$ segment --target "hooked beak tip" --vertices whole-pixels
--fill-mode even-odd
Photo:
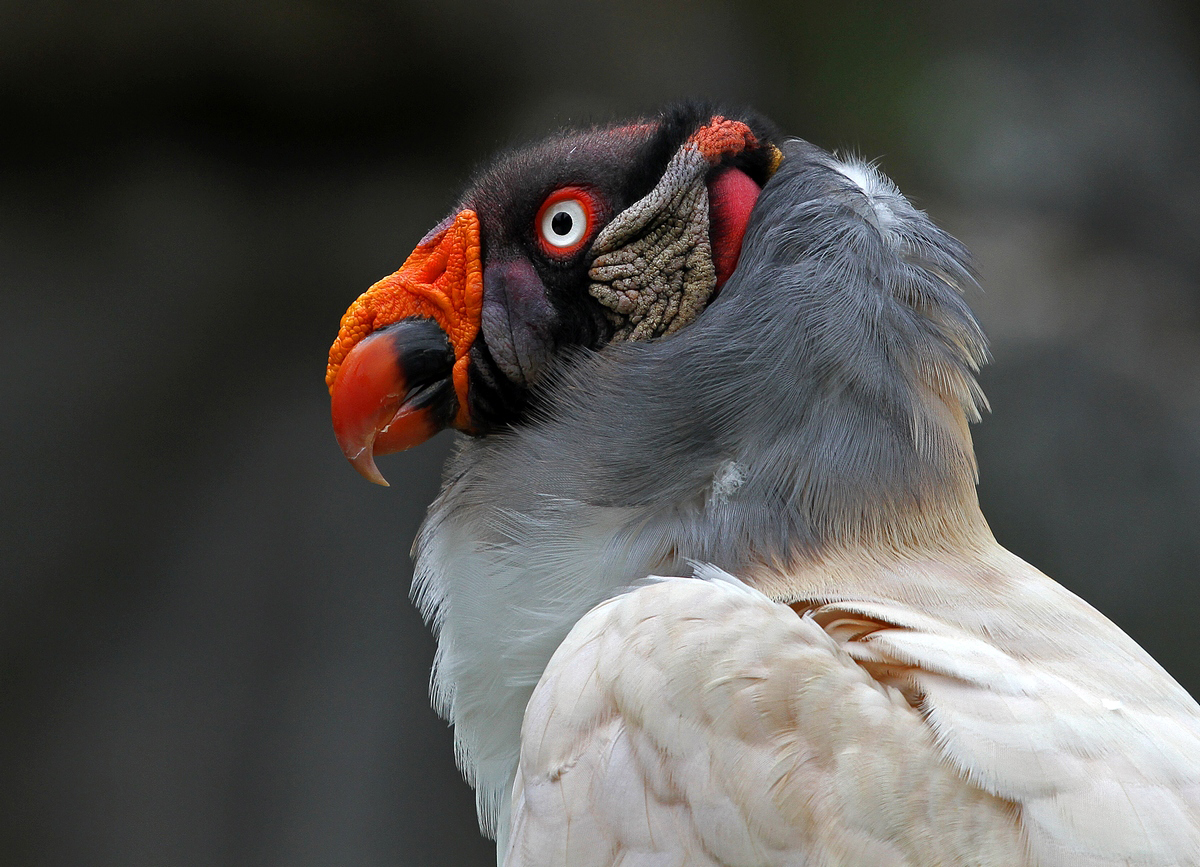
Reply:
[[[438,324],[426,319],[407,319],[365,337],[346,356],[331,387],[331,413],[335,436],[344,455],[363,477],[378,485],[389,485],[375,464],[375,456],[397,452],[422,443],[447,426],[458,406],[451,378],[454,356],[448,337]]]
[[[347,453],[346,457],[358,473],[369,482],[385,487],[390,487],[389,483],[379,470],[375,462],[372,443],[365,445],[354,455]]]
[[[339,446],[345,457],[362,477],[375,484],[386,486],[390,486],[375,463],[375,441],[378,431],[374,425],[367,426],[361,423],[348,427],[343,416],[337,410],[335,404],[334,417],[334,432]]]

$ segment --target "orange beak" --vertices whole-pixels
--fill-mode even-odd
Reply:
[[[474,211],[463,210],[419,244],[397,272],[375,284],[354,302],[342,318],[339,334],[330,350],[326,381],[330,391],[334,432],[345,455],[364,477],[379,484],[387,484],[375,465],[374,456],[406,449],[421,443],[445,427],[471,430],[468,396],[469,351],[480,329],[483,283],[478,218]]]

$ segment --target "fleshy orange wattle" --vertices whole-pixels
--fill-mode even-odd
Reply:
[[[448,336],[455,355],[453,379],[460,408],[453,424],[462,430],[471,428],[467,407],[467,377],[468,353],[479,331],[483,290],[479,221],[475,212],[467,209],[454,216],[446,226],[418,245],[399,270],[375,284],[356,300],[343,316],[338,336],[330,350],[325,380],[332,394],[340,367],[351,350],[363,339],[375,331],[409,317],[426,317],[438,323]]]

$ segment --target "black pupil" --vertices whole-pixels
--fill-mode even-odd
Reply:
[[[551,223],[551,229],[556,235],[565,236],[569,234],[573,226],[573,219],[566,211],[560,211],[553,216]]]

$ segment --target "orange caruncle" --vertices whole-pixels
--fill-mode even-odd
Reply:
[[[468,352],[480,329],[483,286],[478,216],[471,210],[463,210],[455,216],[449,226],[416,248],[398,271],[374,284],[353,303],[342,318],[339,333],[329,352],[326,381],[331,393],[341,365],[348,353],[369,334],[409,317],[432,318],[446,332],[454,349],[455,359],[452,376],[459,405],[454,427],[468,429],[467,388]]]

